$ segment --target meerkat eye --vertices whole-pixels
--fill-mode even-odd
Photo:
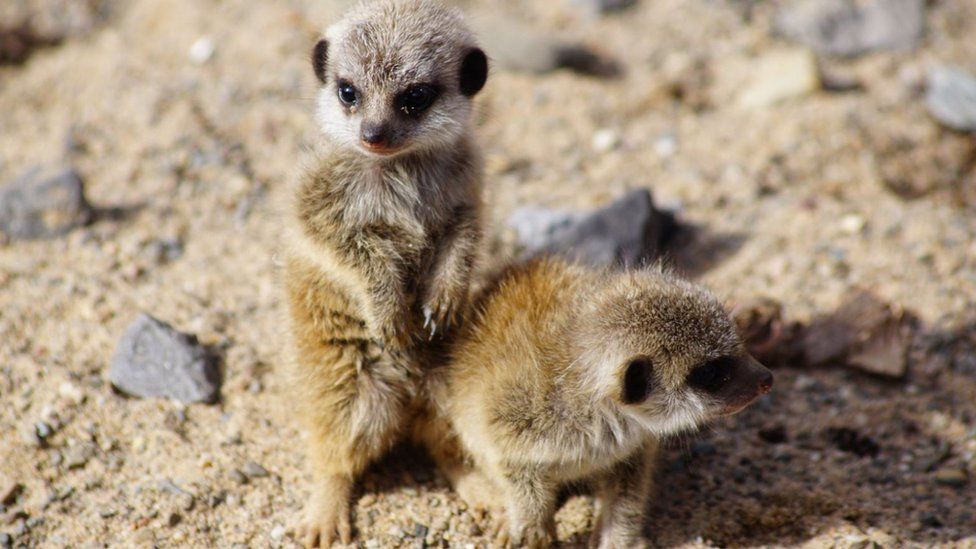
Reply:
[[[437,92],[432,86],[426,85],[417,85],[409,88],[400,94],[396,100],[396,107],[405,114],[412,117],[417,116],[429,108],[437,96]]]
[[[687,377],[687,382],[689,386],[702,390],[709,393],[715,393],[728,383],[732,379],[733,360],[727,357],[723,357],[708,362],[695,368]]]
[[[647,399],[651,392],[652,388],[652,364],[650,360],[645,358],[638,358],[632,360],[627,366],[624,377],[622,397],[623,402],[627,404],[637,404]]]
[[[356,88],[349,83],[341,80],[338,84],[338,97],[342,103],[348,106],[352,106],[356,104],[358,99],[358,94]]]

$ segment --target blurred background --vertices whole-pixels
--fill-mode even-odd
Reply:
[[[660,546],[794,545],[856,547],[976,543],[976,38],[976,4],[970,0],[472,0],[461,2],[492,58],[492,75],[478,100],[477,129],[485,151],[493,251],[502,256],[545,247],[603,250],[587,261],[634,263],[658,256],[716,291],[733,309],[755,355],[776,369],[775,391],[744,413],[671,443],[663,458],[647,533]],[[0,548],[73,546],[293,546],[292,526],[308,493],[302,450],[277,373],[281,310],[275,263],[278,227],[273,205],[317,134],[311,116],[315,85],[308,57],[317,36],[350,2],[318,0],[2,0],[0,18]],[[469,514],[420,451],[401,448],[368,475],[356,506],[357,543],[365,547],[490,547],[490,519]],[[118,392],[133,338],[146,334],[150,352],[205,373],[173,381],[161,397]],[[569,547],[584,544],[593,522],[593,502],[587,494],[569,494],[559,519],[559,539]]]

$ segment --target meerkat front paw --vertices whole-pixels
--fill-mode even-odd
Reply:
[[[338,479],[334,482],[328,483],[330,489],[321,489],[314,495],[306,509],[303,520],[297,531],[300,540],[306,548],[320,547],[325,548],[330,547],[337,538],[343,544],[349,544],[352,540],[352,530],[351,526],[349,482],[344,479]]]
[[[430,339],[434,337],[439,333],[443,334],[448,332],[452,326],[457,325],[458,316],[463,308],[463,299],[457,298],[453,298],[445,294],[427,300],[422,309],[424,317],[424,328],[428,331]]]
[[[522,547],[530,549],[545,549],[551,546],[555,538],[553,529],[542,525],[515,525],[506,520],[501,520],[496,523],[495,538],[496,545],[500,547]]]
[[[612,529],[598,525],[591,534],[588,545],[591,549],[646,549],[649,545],[647,540],[640,535],[614,535]]]

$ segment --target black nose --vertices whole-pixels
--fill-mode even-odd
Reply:
[[[379,146],[386,145],[388,140],[387,129],[382,125],[369,125],[363,124],[361,131],[361,140],[368,145]]]

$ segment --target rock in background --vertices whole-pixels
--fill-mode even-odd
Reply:
[[[676,229],[674,217],[655,208],[650,192],[645,189],[637,189],[601,208],[588,212],[562,211],[533,206],[518,209],[509,217],[508,224],[515,232],[524,257],[555,253],[595,266],[621,265],[628,266],[639,266],[653,260]]]
[[[926,104],[933,117],[943,124],[955,130],[976,133],[976,77],[958,67],[940,66],[935,68],[929,73],[926,89]]]
[[[875,50],[909,50],[916,46],[923,35],[925,16],[925,0],[870,0],[863,2],[852,0],[800,0],[786,6],[777,16],[775,26],[779,33],[808,46],[820,53],[849,57],[857,56]]]
[[[0,234],[12,239],[33,239],[60,236],[76,227],[87,223],[93,219],[94,211],[84,196],[84,184],[79,174],[70,168],[56,166],[33,169],[5,187],[0,188]]]

